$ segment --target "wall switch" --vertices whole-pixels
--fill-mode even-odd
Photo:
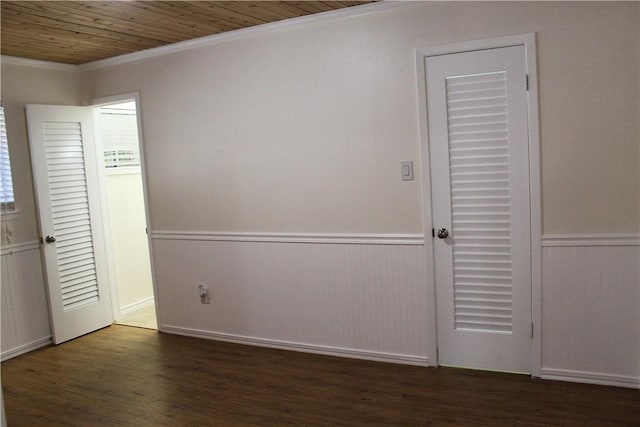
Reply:
[[[413,161],[401,161],[401,177],[402,181],[410,181],[414,180],[413,163]]]
[[[203,286],[204,285],[198,285],[200,300],[202,304],[210,304],[210,302],[209,289]]]

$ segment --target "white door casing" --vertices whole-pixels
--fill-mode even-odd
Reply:
[[[510,47],[478,50],[466,49],[459,53],[438,52],[419,56],[419,71],[425,79],[425,110],[427,135],[423,134],[428,154],[423,153],[423,165],[429,172],[425,203],[431,202],[431,212],[425,214],[425,225],[449,229],[449,238],[434,238],[433,259],[436,303],[438,364],[531,373],[536,370],[531,347],[532,296],[532,228],[531,215],[530,185],[529,102],[526,91],[526,53],[524,44]]]
[[[113,322],[108,285],[98,183],[98,175],[91,107],[27,105],[27,116],[30,146],[40,230],[43,241],[43,254],[52,328],[53,342],[58,344],[109,325]]]

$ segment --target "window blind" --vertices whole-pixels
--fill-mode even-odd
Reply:
[[[126,170],[139,170],[140,166],[140,156],[138,144],[138,133],[135,103],[125,103],[107,107],[100,108],[99,118],[101,122],[100,128],[104,151],[104,165],[108,172],[125,169]]]
[[[0,204],[3,211],[10,211],[15,209],[13,187],[11,169],[8,146],[8,141],[5,122],[4,107],[0,105]]]

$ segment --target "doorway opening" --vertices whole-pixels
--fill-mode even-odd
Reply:
[[[107,261],[112,300],[114,321],[119,324],[152,329],[157,329],[157,323],[147,231],[138,123],[136,99],[131,99],[95,106],[94,115],[99,162],[99,174],[102,190],[102,208],[104,221]]]

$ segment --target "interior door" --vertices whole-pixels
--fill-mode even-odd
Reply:
[[[436,292],[438,360],[443,365],[528,373],[531,369],[531,275],[529,175],[526,70],[524,45],[428,57],[425,58],[433,223],[434,229],[434,256]]]
[[[40,231],[43,241],[43,254],[46,273],[53,341],[57,344],[109,325],[113,320],[107,281],[104,242],[99,204],[97,159],[95,149],[91,107],[27,105],[27,115],[32,164],[39,218]]]

